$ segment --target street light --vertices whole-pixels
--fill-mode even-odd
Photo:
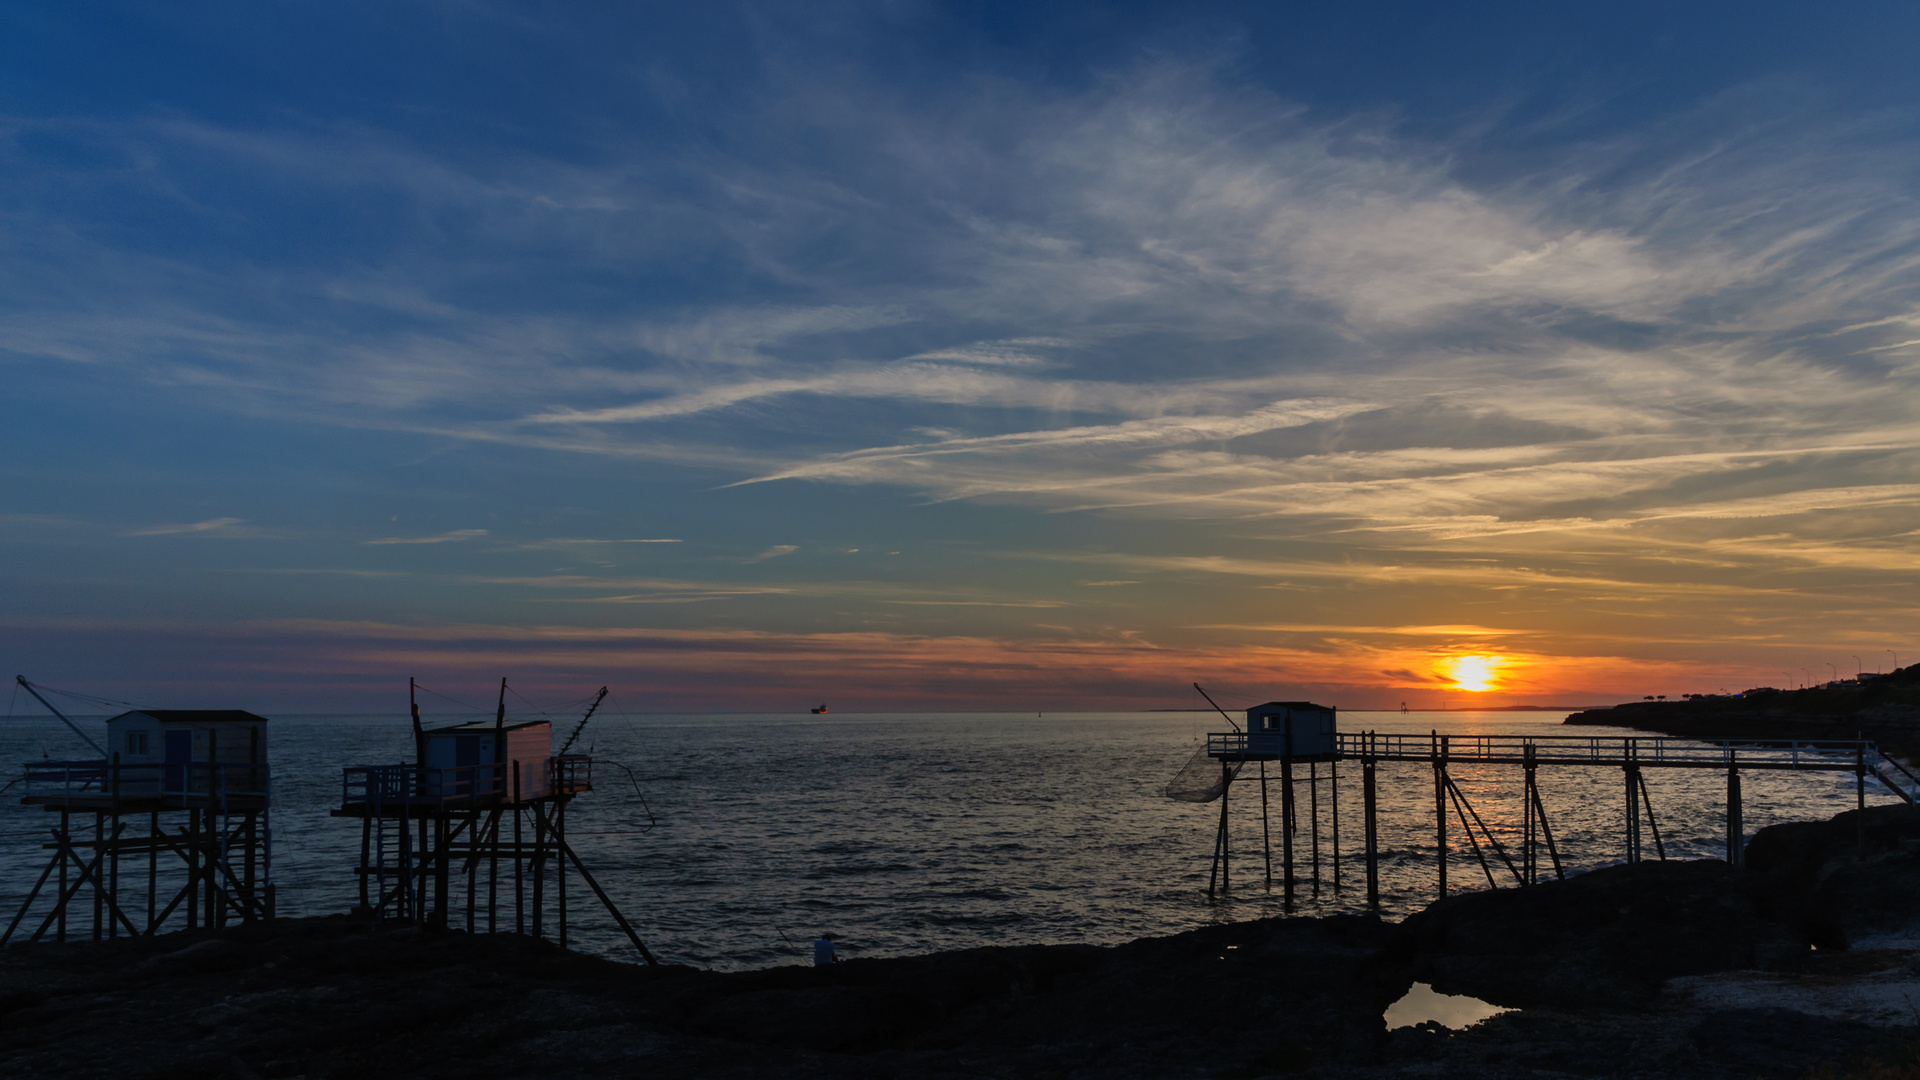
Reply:
[[[1811,670],[1803,667],[1803,672],[1806,677],[1806,681],[1803,685],[1803,688],[1811,688]]]
[[[1838,682],[1837,667],[1829,661],[1828,665],[1833,672],[1833,677],[1834,681]]]
[[[1883,650],[1890,653],[1894,658],[1893,670],[1898,670],[1899,666],[1897,656],[1897,652],[1890,650]]]
[[[1857,655],[1849,654],[1852,658],[1856,659],[1857,671],[1857,678],[1863,671],[1863,666],[1861,663],[1860,659]]]

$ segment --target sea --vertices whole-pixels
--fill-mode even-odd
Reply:
[[[660,959],[724,971],[810,962],[810,940],[831,931],[845,956],[896,956],[988,945],[1121,942],[1213,924],[1282,915],[1278,790],[1268,810],[1274,885],[1267,883],[1259,789],[1244,772],[1229,801],[1230,879],[1215,897],[1207,893],[1220,805],[1174,802],[1162,790],[1223,720],[1216,714],[1155,712],[596,715],[579,738],[595,757],[595,787],[568,810],[569,842]],[[359,822],[328,816],[341,800],[343,766],[402,762],[412,754],[410,721],[403,715],[276,715],[271,723],[273,878],[282,915],[341,914],[355,902]],[[1317,791],[1298,786],[1297,915],[1365,911],[1359,766],[1317,766]],[[1422,763],[1384,763],[1378,777],[1382,908],[1396,919],[1436,898],[1432,771]],[[1570,875],[1624,861],[1624,782],[1618,768],[1541,768],[1539,784],[1561,860]],[[1717,770],[1648,769],[1649,794],[1667,858],[1725,857],[1725,775]],[[1564,713],[1341,711],[1341,730],[1453,734],[1645,736],[1625,729],[1563,726]],[[1854,777],[1844,772],[1745,772],[1745,828],[1828,817],[1855,805]],[[0,795],[0,920],[11,920],[46,863],[51,813],[17,803],[19,785]],[[1459,789],[1517,860],[1522,809],[1519,767],[1454,765]],[[0,784],[20,774],[18,762],[88,757],[84,745],[55,718],[12,715],[0,724]],[[570,888],[570,945],[623,961],[639,956],[611,918],[576,881]],[[1457,823],[1450,828],[1450,884],[1455,892],[1489,886]],[[1313,882],[1308,804],[1320,801],[1318,885]],[[100,739],[104,716],[78,719]],[[1896,799],[1870,783],[1871,805]],[[1512,878],[1491,854],[1496,883]]]

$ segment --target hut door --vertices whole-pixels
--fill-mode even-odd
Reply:
[[[476,735],[464,735],[456,737],[455,743],[456,767],[467,767],[479,764],[479,749],[480,737]]]
[[[193,732],[189,731],[165,731],[165,753],[164,764],[165,790],[169,792],[184,792],[187,787],[187,774],[191,759]]]

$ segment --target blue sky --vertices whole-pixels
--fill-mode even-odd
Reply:
[[[1252,698],[1305,695],[1347,706],[1589,700],[1783,683],[1887,666],[1913,642],[1918,364],[1915,11],[1904,5],[1114,5],[707,5],[285,4],[11,5],[0,16],[0,362],[8,415],[0,473],[0,651],[27,677],[150,703],[358,709],[387,706],[410,674],[437,686],[616,684],[635,708],[1187,706],[1195,678]],[[1497,656],[1495,690],[1475,696],[1449,674],[1461,656]]]

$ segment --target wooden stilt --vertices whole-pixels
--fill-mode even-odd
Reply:
[[[198,927],[201,884],[201,869],[202,845],[200,832],[202,812],[197,808],[189,810],[188,834],[186,840],[189,855],[186,894],[186,915],[187,929],[192,930]],[[191,765],[187,765],[189,784],[191,784]]]
[[[1319,898],[1321,881],[1320,834],[1317,763],[1309,761],[1309,768],[1311,889],[1315,899]]]
[[[1291,914],[1295,908],[1295,880],[1294,835],[1296,829],[1295,804],[1293,797],[1293,767],[1291,755],[1281,757],[1282,786],[1282,846],[1283,910]]]
[[[1447,775],[1444,739],[1434,731],[1433,736],[1432,764],[1435,790],[1436,824],[1437,891],[1439,899],[1444,899],[1448,893],[1447,871],[1448,865],[1446,794]]]
[[[1664,845],[1658,827],[1657,821],[1651,804],[1650,795],[1644,772],[1641,770],[1638,784],[1645,815],[1645,820],[1655,844],[1657,858],[1661,861],[1665,861]]]
[[[582,879],[602,902],[606,909],[640,952],[649,966],[657,966],[657,960],[641,940],[627,920],[614,904],[570,847],[562,843],[561,849],[565,857],[572,860]]]
[[[1341,876],[1340,822],[1339,803],[1339,770],[1337,761],[1330,763],[1330,799],[1332,874],[1332,885],[1337,894],[1342,888]]]
[[[1532,798],[1535,779],[1534,744],[1529,740],[1523,744],[1523,787],[1522,860],[1523,874],[1526,884],[1537,884],[1536,833]]]
[[[1630,761],[1623,768],[1626,785],[1625,824],[1626,860],[1629,865],[1641,860],[1641,846],[1639,814],[1639,771]]]
[[[1377,799],[1376,788],[1376,759],[1368,752],[1362,759],[1363,811],[1363,842],[1365,878],[1369,906],[1377,909],[1380,904],[1378,865]]]
[[[1744,869],[1744,846],[1741,785],[1741,779],[1737,767],[1730,767],[1728,771],[1726,828],[1727,844],[1727,861],[1736,869]]]
[[[104,883],[101,879],[101,875],[94,875],[92,885],[93,914],[91,939],[97,941],[102,939],[104,930],[105,896]],[[105,814],[96,811],[93,843],[96,861],[107,855],[107,847],[105,843]]]
[[[145,934],[150,937],[157,932],[156,912],[158,888],[158,858],[161,834],[159,810],[150,811],[148,842],[149,863],[147,885],[147,913]]]
[[[1856,748],[1856,808],[1859,812],[1856,830],[1856,857],[1864,858],[1866,850],[1866,823],[1864,811],[1866,807],[1865,794],[1865,746]]]
[[[534,846],[529,870],[531,878],[531,933],[536,938],[544,938],[544,859],[547,830],[546,816],[537,802],[531,809],[534,828]]]
[[[1272,885],[1272,868],[1269,815],[1268,779],[1265,767],[1267,763],[1263,760],[1260,764],[1261,809],[1262,820],[1263,854],[1265,870],[1265,889],[1270,892]]]
[[[119,799],[120,791],[120,754],[116,751],[110,755],[108,781],[111,804],[111,834],[117,838],[121,828]],[[107,872],[107,893],[118,904],[118,873],[120,846],[116,841],[110,850]],[[118,923],[110,920],[107,925],[107,937],[112,938],[117,937]]]
[[[526,933],[522,872],[523,854],[521,850],[522,832],[521,828],[522,768],[519,760],[510,760],[509,765],[512,770],[511,785],[514,851],[512,867],[515,905],[515,933]],[[489,883],[489,932],[494,932],[498,885],[498,861],[499,837],[496,829]]]

